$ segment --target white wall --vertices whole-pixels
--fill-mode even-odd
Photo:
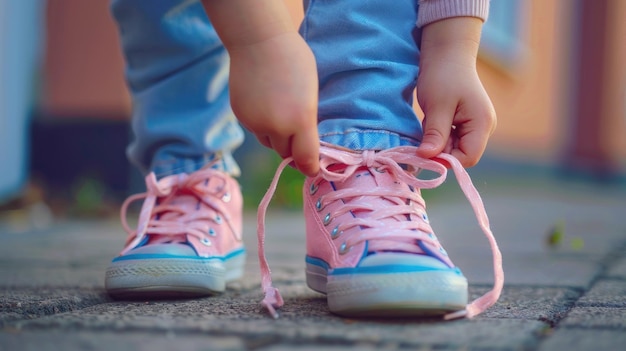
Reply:
[[[44,0],[0,0],[0,203],[18,194],[23,187],[27,177],[28,161],[28,120],[31,114],[35,93],[34,89],[38,75],[38,61],[43,38]]]

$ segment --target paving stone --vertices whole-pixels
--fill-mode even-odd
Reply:
[[[358,343],[354,343],[354,345],[344,344],[320,344],[322,343],[304,344],[287,344],[275,345],[259,349],[259,351],[367,351],[390,350],[409,350],[413,351],[428,350],[432,350],[432,347],[426,346],[413,346],[409,348],[405,348],[396,343],[376,344]]]
[[[0,327],[14,321],[26,319],[32,319],[48,315],[70,311],[74,311],[108,301],[108,299],[102,290],[79,289],[73,288],[52,288],[30,289],[24,288],[14,289],[0,288]]]
[[[581,293],[573,289],[563,288],[520,287],[514,286],[508,286],[503,289],[502,294],[498,302],[477,318],[500,318],[515,319],[536,320],[545,322],[551,325],[555,325],[566,316],[568,312]],[[477,297],[485,291],[476,291],[479,289],[470,289],[470,294],[472,299]]]
[[[56,351],[61,350],[84,351],[107,351],[111,350],[122,351],[184,350],[195,351],[208,351],[221,350],[228,351],[243,350],[247,349],[244,343],[240,338],[234,337],[197,334],[193,335],[179,334],[172,332],[157,332],[153,333],[143,332],[137,332],[69,331],[32,331],[26,332],[13,330],[0,332],[0,351],[11,351],[15,350],[26,351]]]
[[[104,271],[109,263],[96,266],[82,266],[71,267],[55,264],[42,265],[41,267],[23,267],[18,271],[9,267],[5,268],[0,267],[0,287],[23,287],[34,288],[55,286],[59,287],[98,288],[102,289],[104,285]]]
[[[485,203],[493,231],[498,241],[503,257],[506,285],[537,285],[586,288],[596,279],[602,268],[603,259],[617,247],[623,245],[626,229],[621,208],[626,208],[626,201],[619,199],[595,204],[570,193],[551,197],[543,196],[539,202],[536,194],[515,193],[510,196],[494,195],[490,197],[488,192],[485,197]],[[492,284],[493,280],[490,251],[486,240],[476,224],[474,214],[461,197],[428,206],[432,225],[457,266],[461,268],[468,279],[475,284]],[[558,222],[564,225],[562,241],[557,245],[548,245],[548,237],[550,232]],[[579,246],[573,245],[573,242],[583,243]]]
[[[611,267],[606,276],[609,278],[618,279],[622,279],[626,280],[626,253],[623,255],[625,256],[620,259]]]
[[[611,307],[626,308],[626,281],[603,279],[605,280],[600,280],[587,292],[577,301],[576,305],[582,307]]]
[[[177,314],[165,308],[149,312],[139,312],[131,306],[121,306],[117,309],[110,307],[100,313],[94,310],[76,314],[71,313],[43,318],[18,326],[18,330],[94,330],[147,332],[200,333],[208,335],[227,335],[240,337],[249,342],[264,344],[307,344],[330,345],[359,344],[375,346],[394,344],[404,347],[430,346],[439,348],[468,346],[498,349],[528,348],[534,346],[538,336],[548,325],[542,322],[510,319],[481,319],[446,322],[429,320],[355,320],[328,316],[321,304],[308,304],[310,313],[283,308],[280,320],[272,320],[258,312],[258,300],[245,306],[233,306],[230,312],[223,310],[218,314],[206,312],[211,306],[177,309]]]
[[[604,307],[575,307],[568,312],[567,317],[558,325],[565,327],[597,328],[616,329],[620,329],[626,331],[626,308]]]
[[[624,332],[626,284],[622,258],[605,271],[605,264],[626,241],[626,224],[623,220],[626,197],[619,194],[598,195],[596,191],[581,192],[565,190],[561,185],[539,189],[514,186],[507,181],[506,190],[484,187],[480,189],[503,254],[506,283],[500,302],[475,319],[446,322],[435,319],[348,319],[329,314],[325,297],[308,289],[304,281],[304,220],[300,213],[271,210],[267,217],[266,253],[273,272],[272,277],[286,300],[279,320],[271,320],[259,305],[261,298],[254,214],[246,214],[244,238],[248,251],[244,280],[230,285],[228,292],[220,296],[195,300],[143,301],[110,301],[103,292],[104,269],[120,249],[124,237],[117,220],[104,221],[60,222],[47,230],[20,233],[3,231],[0,257],[0,350],[28,349],[99,350],[135,350],[205,349],[308,350],[318,349],[377,350],[465,349],[472,350],[535,350],[539,345],[546,350],[622,349]],[[455,262],[469,279],[472,299],[487,291],[493,281],[490,250],[475,221],[471,208],[458,193],[429,203],[429,213],[434,227]],[[556,223],[565,223],[564,237],[559,245],[547,245],[547,235]],[[596,334],[605,339],[596,343]],[[572,335],[581,340],[571,343]]]
[[[118,220],[82,221],[58,222],[48,229],[14,233],[7,231],[1,233],[3,242],[0,248],[0,287],[44,287],[57,286],[62,287],[103,288],[104,282],[104,273],[112,258],[118,254],[125,237]],[[301,215],[286,215],[282,212],[268,216],[267,256],[273,268],[284,271],[290,269],[303,275],[305,250],[303,221]],[[245,231],[244,240],[249,253],[245,271],[247,277],[234,286],[241,288],[248,288],[259,283],[259,268],[256,247],[256,214],[248,213],[245,217]],[[302,227],[300,231],[292,229]]]
[[[507,247],[504,243],[502,249],[505,285],[528,286],[540,286],[587,289],[603,270],[599,259],[583,258],[579,257],[573,258],[545,252],[533,253],[507,252]],[[470,284],[493,284],[493,276],[490,258],[491,253],[487,252],[483,254],[457,254],[452,256],[456,265],[460,267]]]
[[[70,262],[77,262],[76,266],[89,262],[95,262],[101,260],[107,261],[120,250],[126,235],[117,219],[106,219],[104,220],[82,220],[60,221],[55,223],[48,228],[23,232],[2,232],[3,244],[0,248],[1,265],[11,264],[16,266],[25,264],[25,266],[55,263],[66,264]]]
[[[1,234],[3,243],[0,247],[0,287],[44,287],[48,286],[96,288],[103,286],[104,271],[110,261],[120,250],[124,237],[121,233],[121,227],[117,221],[107,220],[99,221],[75,221],[59,222],[44,230],[33,230],[21,233],[5,232]]]
[[[623,350],[626,343],[626,333],[622,330],[583,329],[575,328],[562,328],[558,329],[543,342],[538,349],[539,351],[586,350]]]
[[[444,322],[438,319],[348,319],[332,315],[328,310],[325,297],[307,289],[301,281],[288,284],[277,284],[285,298],[285,306],[280,310],[281,316],[278,320],[271,320],[260,307],[261,291],[239,292],[201,300],[145,302],[110,302],[89,307],[82,310],[32,320],[13,323],[9,327],[26,332],[41,330],[90,330],[154,332],[165,332],[236,336],[244,339],[246,343],[267,346],[283,344],[340,345],[351,345],[355,343],[379,349],[383,345],[395,345],[399,348],[428,346],[439,347],[456,347],[465,346],[507,349],[512,345],[519,348],[532,346],[536,340],[536,336],[549,325],[537,320],[544,313],[537,309],[524,315],[531,320],[508,318],[493,318],[488,315],[471,320]],[[544,294],[519,291],[518,294],[532,294],[522,308]],[[555,291],[556,294],[567,295],[564,291]]]

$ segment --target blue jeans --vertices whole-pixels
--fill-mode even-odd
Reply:
[[[218,153],[222,156],[224,169],[237,174],[238,168],[232,157],[232,151],[243,142],[243,134],[229,106],[227,77],[229,64],[228,55],[205,14],[199,1],[169,0],[112,0],[112,11],[118,24],[127,65],[127,78],[134,101],[133,122],[134,142],[127,148],[130,161],[144,171],[153,171],[158,174],[196,171]],[[365,1],[305,0],[305,17],[299,31],[315,54],[320,82],[318,130],[322,141],[357,150],[389,148],[402,145],[418,145],[422,135],[421,126],[412,108],[413,97],[418,71],[419,52],[416,41],[417,0],[371,0]]]

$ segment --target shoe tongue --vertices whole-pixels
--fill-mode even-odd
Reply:
[[[197,197],[185,191],[179,190],[177,193],[170,197],[165,199],[156,206],[163,205],[174,206],[183,209],[187,213],[199,210],[200,206],[204,206]],[[180,217],[184,215],[183,213],[176,211],[164,211],[159,214],[157,220],[164,221],[170,221],[177,222]],[[168,235],[171,243],[178,243],[187,244],[187,238],[185,234],[181,234],[177,235]],[[159,239],[160,235],[156,234],[152,234],[149,243]]]
[[[405,193],[411,191],[408,185],[395,179],[388,171],[378,171],[372,168],[363,167],[356,170],[352,176],[347,180],[341,183],[334,183],[336,190],[351,188],[357,190],[366,190],[380,187],[391,190],[396,190],[401,193]],[[387,240],[370,240],[368,247],[368,255],[383,252],[405,252],[430,255],[424,251],[416,239],[407,238],[403,239],[394,238]],[[356,201],[361,201],[367,204],[372,208],[381,209],[385,207],[398,205],[397,203],[387,198],[380,196],[357,196],[343,199],[346,204]],[[408,215],[401,214],[382,219],[381,221],[388,224],[391,229],[395,223],[409,220]],[[352,213],[355,217],[363,218],[369,216],[371,212],[367,210],[353,210]],[[435,256],[443,262],[448,262],[436,255]],[[410,249],[407,249],[407,244],[409,244]],[[401,199],[404,204],[405,199]]]
[[[380,172],[366,167],[362,167],[357,169],[349,179],[341,183],[335,183],[335,188],[338,190],[349,188],[363,190],[373,189],[379,187],[404,191],[409,191],[407,186],[399,182],[395,181],[393,177],[387,172]],[[396,203],[386,198],[379,196],[357,196],[344,199],[344,203],[350,203],[354,201],[362,201],[377,209],[393,205]],[[407,219],[405,215],[400,215],[382,220],[394,222],[399,221],[406,221]],[[357,210],[352,213],[357,217],[366,217],[370,211],[364,210],[361,211]]]
[[[378,171],[372,168],[362,167],[356,170],[350,178],[343,182],[333,184],[337,190],[350,188],[355,190],[356,193],[376,188],[382,188],[404,192],[410,191],[407,185],[398,181],[387,171]],[[395,206],[396,202],[381,196],[356,196],[343,199],[346,204],[357,202],[361,202],[374,209],[381,209],[391,206]],[[370,246],[370,252],[378,251],[381,247],[389,247],[391,251],[394,244],[399,242],[411,244],[415,248],[415,252],[423,252],[416,243],[414,239],[406,238],[408,239],[377,240],[373,241]],[[388,223],[392,225],[395,223],[408,220],[407,215],[397,215],[392,217],[388,217],[381,220],[384,223]],[[352,213],[355,217],[364,218],[368,217],[372,211],[366,210],[353,210]]]
[[[181,194],[174,197],[163,203],[164,205],[175,206],[182,209],[186,212],[193,211],[197,210],[200,205],[199,200],[194,196],[189,194]],[[176,219],[182,215],[182,213],[175,211],[168,211],[166,212],[162,212],[159,216],[159,220],[171,220]]]

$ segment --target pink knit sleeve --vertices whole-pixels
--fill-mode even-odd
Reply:
[[[440,20],[452,17],[476,17],[486,21],[489,13],[489,0],[419,0],[419,6],[417,26],[422,27],[430,23]]]

